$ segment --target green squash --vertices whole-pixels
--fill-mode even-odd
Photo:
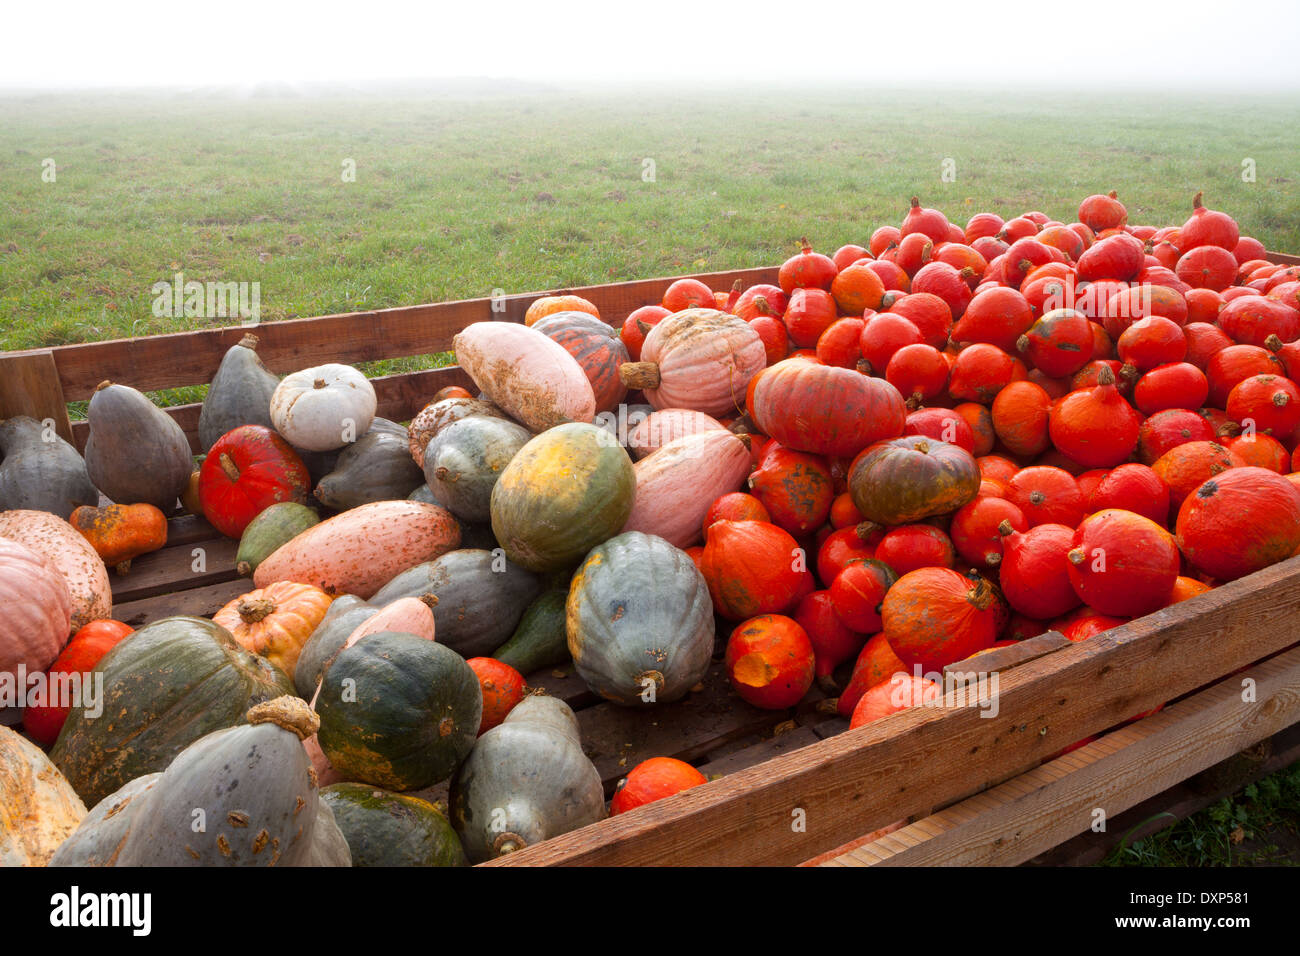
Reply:
[[[49,866],[105,867],[114,865],[137,812],[144,799],[163,774],[159,771],[138,777],[98,802],[69,837],[61,844],[49,862]]]
[[[234,428],[250,424],[255,424],[273,428],[270,415],[270,402],[280,378],[266,369],[256,351],[259,339],[250,332],[227,351],[212,381],[201,407],[198,430],[202,450],[208,450],[223,436]]]
[[[599,772],[582,749],[576,717],[564,702],[547,696],[528,696],[511,710],[503,723],[485,733],[455,775],[450,790],[450,817],[470,860],[476,864],[601,820],[605,814],[604,794]]]
[[[446,780],[474,746],[483,708],[478,677],[461,656],[445,646],[411,634],[383,632],[367,636],[341,652],[327,667],[316,703],[321,722],[317,741],[332,766],[345,778],[400,792],[425,788]]]
[[[325,506],[340,511],[377,501],[406,499],[422,483],[423,473],[411,458],[407,433],[405,427],[377,418],[366,433],[342,451],[333,470],[319,480],[314,492],[315,496]]]
[[[295,502],[281,502],[271,505],[259,514],[247,525],[241,538],[236,557],[236,570],[241,576],[250,577],[261,562],[281,546],[320,521],[318,514],[306,505]]]
[[[663,539],[643,532],[626,532],[593,549],[572,580],[566,606],[567,643],[577,671],[595,693],[620,705],[642,706],[678,700],[705,677],[713,654],[715,633],[713,606],[705,579],[689,556]]]
[[[536,575],[510,562],[502,553],[494,554],[488,550],[457,549],[399,574],[369,600],[379,608],[401,597],[421,597],[430,593],[438,599],[433,608],[436,640],[467,659],[488,654],[506,639],[540,589]]]
[[[300,652],[293,676],[298,695],[305,700],[311,700],[319,685],[324,669],[355,629],[379,611],[380,607],[353,595],[342,595],[334,600]]]
[[[423,474],[436,501],[464,521],[479,523],[489,521],[491,495],[500,474],[517,452],[533,438],[528,430],[513,422],[489,416],[472,416],[453,423],[438,433],[425,448]]]
[[[170,617],[145,626],[121,641],[100,660],[91,679],[102,680],[102,714],[90,714],[84,706],[73,706],[51,753],[51,758],[89,807],[139,776],[165,769],[181,750],[206,734],[241,723],[251,705],[294,692],[292,681],[272,663],[241,648],[228,631],[209,620],[191,617]]]
[[[468,865],[460,840],[444,814],[433,804],[414,796],[394,793],[361,783],[337,783],[321,789],[321,802],[330,807],[351,851],[352,864],[359,867],[386,866],[457,867]]]
[[[149,503],[169,513],[186,489],[193,469],[193,460],[188,440],[179,424],[142,393],[131,387],[105,381],[99,385],[90,400],[87,413],[90,429],[84,452],[88,478],[111,501],[122,504]]]
[[[100,494],[88,477],[85,463],[74,447],[40,422],[25,416],[17,416],[0,422],[0,510],[35,510],[51,512],[66,521],[78,506],[98,506]]]
[[[625,451],[599,426],[581,423],[567,423],[550,429],[531,440],[515,456],[499,478],[491,497],[492,530],[509,558],[527,569],[543,573],[574,565],[596,546],[620,532],[631,512],[636,486],[635,472]]]
[[[512,667],[525,676],[541,669],[560,665],[571,659],[567,641],[566,614],[567,590],[549,589],[538,596],[529,606],[509,640],[492,653],[492,657]]]

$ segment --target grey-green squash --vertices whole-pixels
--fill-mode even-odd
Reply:
[[[273,664],[241,647],[227,630],[207,619],[174,616],[142,627],[112,648],[95,667],[91,681],[103,681],[100,699],[72,707],[50,756],[88,806],[92,805],[138,776],[165,769],[181,750],[207,733],[240,723],[251,705],[294,692],[291,680]]]
[[[99,493],[89,478],[84,460],[72,445],[62,439],[54,430],[27,416],[17,416],[0,422],[0,511],[19,509],[47,511],[67,521],[74,509],[83,505],[98,506]]]
[[[319,523],[320,516],[309,507],[297,502],[279,502],[269,506],[252,520],[246,527],[241,537],[236,557],[236,570],[241,576],[250,577],[263,560],[281,546],[303,531]]]
[[[466,417],[477,415],[486,415],[510,421],[506,413],[482,397],[478,399],[464,398],[450,398],[428,404],[411,420],[408,432],[411,456],[417,465],[423,467],[425,448],[440,430]]]
[[[401,597],[421,597],[431,593],[437,600],[433,608],[437,641],[467,658],[487,655],[508,637],[540,590],[537,576],[509,561],[503,553],[471,549],[458,549],[407,570],[394,578],[369,600],[373,605],[382,606]]]
[[[343,646],[347,639],[355,629],[379,611],[379,605],[372,604],[354,595],[341,595],[332,602],[325,615],[301,650],[295,667],[294,684],[299,696],[310,701],[315,694],[327,663]]]
[[[450,790],[450,817],[471,862],[479,863],[595,822],[605,816],[604,794],[599,772],[583,751],[577,721],[568,705],[555,698],[533,695],[516,704],[503,723],[484,733],[453,779]]]
[[[426,788],[447,779],[474,746],[482,710],[482,694],[477,676],[461,656],[449,648],[413,634],[382,632],[366,636],[340,652],[326,668],[315,704],[321,720],[318,741],[323,754],[344,779],[360,781],[398,792]]]
[[[407,496],[408,500],[413,500],[433,504],[439,503],[426,482],[418,487]]]
[[[239,426],[253,424],[271,427],[270,401],[280,379],[266,368],[256,352],[258,338],[248,332],[237,344],[228,349],[210,385],[201,408],[198,429],[202,450],[210,449],[226,433]]]
[[[460,519],[475,523],[490,521],[492,491],[501,473],[515,455],[533,436],[528,430],[513,422],[485,415],[465,417],[441,430],[425,447],[423,473],[436,500]]]
[[[631,461],[623,448],[605,431],[595,425],[573,422],[553,427],[529,441],[507,465],[491,494],[491,522],[494,534],[511,560],[535,572],[553,571],[577,564],[592,548],[620,532],[632,510],[636,481]]]
[[[333,470],[319,480],[314,493],[317,499],[327,507],[342,511],[376,501],[406,499],[421,483],[424,475],[411,459],[406,428],[377,418],[366,433],[342,451]]]
[[[566,616],[567,590],[547,589],[530,604],[509,640],[494,651],[492,657],[511,666],[525,676],[539,670],[563,664],[571,659],[567,641]]]
[[[105,867],[115,865],[123,844],[144,797],[162,776],[162,770],[135,778],[94,805],[77,828],[59,847],[49,862],[49,866]]]
[[[85,449],[87,474],[94,485],[113,502],[123,504],[149,503],[169,514],[187,486],[194,465],[187,437],[176,421],[157,407],[142,393],[131,387],[105,381],[98,386],[90,401],[87,415],[90,429]]]
[[[321,789],[321,802],[330,807],[350,847],[353,866],[361,867],[386,866],[458,867],[468,865],[460,840],[444,814],[433,804],[412,795],[395,793],[362,783],[336,783]]]
[[[625,706],[642,706],[678,700],[705,677],[712,657],[715,635],[713,608],[706,581],[688,554],[656,536],[634,531],[622,534],[593,549],[572,579],[566,606],[567,644],[578,673],[595,693]]]

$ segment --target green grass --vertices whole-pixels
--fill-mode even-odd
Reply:
[[[1130,866],[1213,866],[1300,865],[1300,763],[1250,784],[1231,797],[1224,798],[1202,811],[1171,827],[1130,845],[1126,841],[1110,853],[1102,865],[1115,867]]]

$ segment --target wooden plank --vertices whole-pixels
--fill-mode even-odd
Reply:
[[[66,441],[73,442],[73,436],[64,394],[52,350],[41,350],[32,352],[0,355],[0,420],[21,415],[30,417],[39,422],[53,421],[56,433]]]
[[[408,421],[431,400],[436,393],[443,388],[454,385],[477,390],[469,376],[458,365],[443,368],[378,377],[370,380],[376,390],[377,404],[376,416],[399,422]],[[198,436],[198,425],[201,408],[201,402],[161,409],[180,425],[190,443],[192,454],[205,454]],[[89,422],[79,421],[72,424],[72,442],[82,452],[89,434]]]
[[[1183,783],[1141,802],[1108,821],[1107,830],[1101,833],[1088,831],[1026,861],[1024,866],[1085,866],[1097,863],[1121,843],[1132,844],[1156,833],[1238,791],[1248,784],[1292,765],[1300,760],[1300,724],[1296,724],[1261,742],[1270,746],[1270,754],[1263,760],[1251,760],[1247,757],[1255,751],[1253,747],[1201,772]],[[1230,783],[1207,789],[1199,786],[1200,781],[1228,764],[1234,767],[1243,764],[1252,766],[1251,771]]]
[[[1068,646],[1072,642],[1058,631],[1047,631],[1042,634],[1020,641],[1013,645],[982,652],[975,660],[968,659],[945,666],[943,674],[959,674],[1003,672]]]
[[[251,579],[236,577],[231,580],[186,590],[176,591],[122,603],[115,603],[112,613],[113,618],[137,628],[161,619],[180,615],[204,617],[210,617],[223,606],[253,588]]]
[[[999,680],[997,716],[982,708],[914,707],[749,769],[529,848],[491,865],[633,865],[663,862],[670,846],[673,862],[682,865],[794,864],[895,821],[977,792],[1006,772],[1044,758],[1081,739],[1203,685],[1210,675],[1224,675],[1288,646],[1300,621],[1300,559],[1293,559],[1015,668]],[[807,830],[793,833],[788,821],[795,807],[805,810]]]
[[[327,362],[353,363],[435,353],[450,349],[453,336],[470,323],[481,321],[521,321],[528,306],[545,293],[533,292],[499,298],[482,298],[252,325],[238,325],[156,336],[63,346],[52,349],[65,395],[72,401],[88,399],[97,384],[107,378],[146,391],[209,383],[226,351],[251,331],[259,337],[258,354],[269,369],[280,374]],[[611,324],[620,324],[627,314],[642,305],[659,302],[668,286],[679,277],[667,277],[557,291],[572,291],[592,301]],[[736,278],[747,284],[776,281],[777,268],[765,267],[704,274],[697,277],[716,290],[727,290]]]
[[[559,698],[576,711],[597,704],[600,700],[590,689],[582,678],[576,674],[572,664],[565,664],[558,667],[546,668],[525,676],[526,685],[531,689],[544,691],[547,695]]]
[[[788,732],[779,734],[761,742],[728,754],[718,759],[712,759],[698,765],[698,769],[709,779],[715,779],[751,767],[780,755],[814,743],[821,739],[812,727],[800,726]]]
[[[235,570],[235,557],[239,543],[232,539],[222,537],[200,543],[171,546],[135,559],[128,574],[122,576],[110,571],[110,579],[114,604],[135,601],[142,599],[234,580],[238,576]],[[200,562],[202,570],[195,570],[195,562]],[[195,554],[196,549],[202,551],[201,557]]]
[[[1126,726],[1074,752],[1035,769],[988,792],[958,804],[894,833],[900,845],[882,839],[829,861],[827,865],[1015,865],[1093,826],[1103,812],[1109,831],[1124,810],[1300,720],[1300,649],[1294,649],[1228,678],[1146,719]],[[1244,679],[1256,681],[1256,701],[1242,702]]]
[[[168,519],[167,547],[173,547],[183,545],[190,545],[220,537],[219,533],[204,517],[186,514]]]
[[[1279,264],[1288,265],[1300,265],[1300,256],[1280,253],[1266,252],[1265,257],[1268,261]]]

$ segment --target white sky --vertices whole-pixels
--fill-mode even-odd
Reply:
[[[1017,3],[938,0],[750,0],[722,3],[705,0],[457,0],[452,1],[332,0],[293,4],[269,0],[64,0],[55,4],[14,0],[0,13],[0,87],[53,88],[96,86],[237,86],[266,81],[298,82],[469,76],[537,80],[654,83],[777,83],[855,81],[894,87],[931,84],[1084,90],[1099,86],[1300,91],[1298,0],[1186,0],[1165,5],[1141,0],[1023,0]]]

